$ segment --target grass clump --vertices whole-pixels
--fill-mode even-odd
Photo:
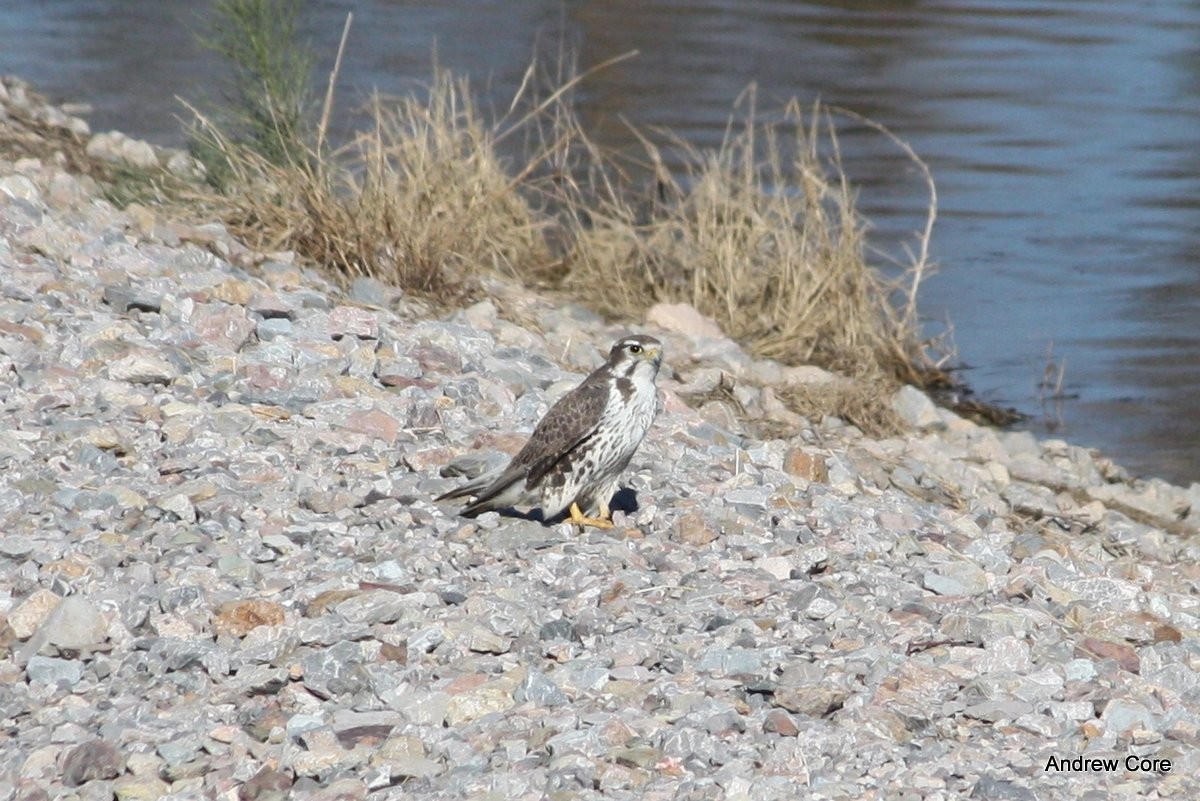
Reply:
[[[230,166],[229,188],[213,199],[240,234],[264,250],[292,249],[348,277],[370,276],[425,295],[448,300],[463,292],[470,277],[485,269],[516,275],[523,265],[547,259],[538,220],[492,146],[493,129],[484,124],[471,99],[468,82],[438,68],[425,100],[412,95],[392,102],[376,97],[370,107],[371,127],[331,152],[309,145],[302,158],[280,165],[254,149],[227,137],[218,125],[197,114],[197,129]]]
[[[920,283],[929,271],[928,242],[936,212],[936,194],[927,169],[913,151],[875,123],[862,120],[903,147],[926,176],[930,192],[927,223],[909,263],[892,270],[890,278],[868,264],[865,253],[866,224],[856,211],[854,192],[843,172],[831,112],[816,105],[808,115],[794,99],[777,115],[764,119],[757,113],[753,86],[740,100],[744,110],[731,121],[720,147],[704,151],[668,133],[662,147],[641,136],[646,157],[638,170],[618,169],[576,129],[573,139],[585,144],[581,180],[563,183],[561,209],[569,232],[563,285],[581,298],[601,298],[609,310],[634,319],[655,302],[687,302],[719,323],[722,329],[756,356],[794,365],[813,364],[847,375],[852,381],[779,392],[790,409],[808,417],[835,414],[876,436],[897,432],[901,424],[889,405],[892,392],[903,382],[932,388],[950,382],[941,365],[950,357],[942,343],[922,341],[916,303]],[[639,186],[624,177],[632,173],[652,176]]]
[[[307,101],[308,71],[313,59],[296,39],[295,0],[222,0],[217,9],[220,22],[209,44],[234,63],[237,90],[232,96],[234,111],[212,116],[191,107],[193,151],[202,154],[215,188],[204,200],[253,246],[266,250],[293,250],[347,278],[370,276],[443,301],[460,297],[479,270],[497,270],[513,275],[523,266],[546,258],[538,221],[494,148],[495,128],[484,121],[473,100],[468,81],[438,67],[426,92],[390,100],[375,96],[366,112],[367,126],[339,148],[330,147],[327,136],[337,65],[318,121],[309,124],[302,114],[316,110]],[[281,15],[290,21],[260,36],[260,26]],[[339,65],[351,22],[349,16],[336,61]],[[288,50],[288,58],[273,55],[272,50]]]
[[[838,161],[836,135],[827,115],[818,106],[807,119],[795,100],[773,121],[758,120],[752,94],[745,98],[748,109],[717,150],[702,151],[675,137],[668,139],[676,167],[670,168],[661,148],[643,138],[654,185],[638,194],[616,183],[609,170],[602,179],[574,185],[568,209],[573,241],[566,284],[584,296],[598,287],[610,287],[605,299],[630,317],[657,301],[687,302],[719,323],[724,331],[756,355],[792,364],[814,364],[850,375],[878,373],[913,382],[935,368],[918,336],[914,293],[900,292],[900,307],[892,305],[899,287],[868,265],[864,253],[865,226],[855,209],[855,198]],[[904,279],[914,287],[913,272],[926,270],[924,261],[909,268]],[[822,156],[821,143],[827,144],[832,156]]]

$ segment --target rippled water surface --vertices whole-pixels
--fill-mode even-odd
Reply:
[[[596,137],[611,147],[636,147],[622,121],[669,127],[701,146],[718,143],[733,101],[750,82],[757,82],[761,105],[776,105],[793,96],[848,107],[883,123],[911,144],[935,172],[940,204],[932,251],[942,268],[923,290],[922,311],[934,321],[950,319],[968,380],[984,398],[1036,415],[1032,427],[1101,448],[1135,471],[1187,482],[1200,480],[1200,0],[902,1],[785,2],[781,0],[425,2],[315,2],[308,30],[330,62],[346,10],[356,13],[341,84],[342,97],[363,99],[372,87],[399,93],[428,75],[435,41],[440,63],[468,74],[501,108],[513,94],[538,40],[564,33],[585,68],[632,49],[640,55],[589,78],[579,100]],[[54,99],[91,102],[93,129],[117,128],[165,144],[179,144],[176,97],[217,96],[220,66],[192,42],[209,4],[175,0],[57,0],[0,4],[0,70],[24,76]],[[860,190],[860,209],[874,222],[873,244],[894,254],[923,222],[926,190],[905,157],[879,136],[845,120],[841,138],[847,169]],[[1065,368],[1065,390],[1079,399],[1045,405],[1038,387],[1050,355]]]

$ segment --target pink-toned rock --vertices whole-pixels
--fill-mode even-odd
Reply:
[[[32,636],[48,617],[61,601],[62,597],[46,589],[37,589],[26,598],[9,614],[8,623],[18,639],[27,639]]]
[[[1085,637],[1075,645],[1075,653],[1077,657],[1089,658],[1094,660],[1105,659],[1114,659],[1122,669],[1132,673],[1140,673],[1140,658],[1135,649],[1124,643],[1118,643],[1091,637]]]
[[[362,339],[379,339],[379,330],[378,321],[374,313],[362,308],[350,306],[339,306],[330,313],[327,325],[330,336],[334,339],[341,339],[348,336],[352,336]]]
[[[385,413],[376,409],[365,411],[360,411],[350,414],[344,427],[352,431],[368,435],[382,440],[389,444],[394,444],[399,428],[399,424],[396,419]]]
[[[670,415],[683,414],[690,412],[691,408],[679,395],[678,393],[667,388],[660,388],[660,398],[663,404],[663,409],[665,413]]]
[[[705,316],[689,304],[684,303],[672,304],[660,303],[653,306],[647,313],[647,322],[662,328],[694,339],[702,337],[716,339],[724,338],[724,334],[716,322]]]
[[[675,528],[672,534],[672,539],[693,546],[701,546],[709,544],[719,536],[719,532],[698,512],[688,512],[681,516],[676,523]]]
[[[457,695],[465,692],[469,692],[483,685],[487,680],[487,675],[479,673],[462,674],[453,680],[446,686],[445,691],[451,695]]]
[[[249,300],[247,307],[251,313],[256,314],[266,319],[279,318],[294,319],[296,314],[296,304],[289,300],[282,299],[273,291],[268,289],[255,291]]]
[[[787,737],[795,737],[799,735],[799,730],[793,718],[786,712],[779,709],[775,709],[768,713],[763,724],[763,731],[769,733],[775,733]]]
[[[222,350],[236,352],[248,341],[255,327],[243,307],[223,304],[197,304],[192,320],[193,327],[197,334],[204,342]]]
[[[280,604],[262,599],[247,599],[227,602],[220,607],[213,619],[213,630],[219,634],[226,633],[239,638],[246,636],[252,630],[261,626],[278,626],[285,622],[286,610]]]
[[[451,461],[455,455],[455,450],[442,445],[434,445],[429,447],[421,448],[406,452],[404,456],[404,463],[415,472],[422,473],[433,470]]]
[[[790,449],[784,456],[784,470],[790,474],[799,476],[808,480],[823,483],[828,483],[828,473],[824,458],[817,454],[810,452],[802,447],[797,446]]]
[[[280,365],[258,364],[244,364],[239,367],[239,373],[247,378],[250,386],[257,390],[274,390],[285,389],[291,385],[291,377],[288,369]]]
[[[210,290],[209,295],[213,300],[240,306],[245,305],[250,299],[254,290],[249,283],[230,277]]]
[[[40,344],[43,338],[42,333],[34,328],[0,319],[0,335],[4,335],[22,338],[34,344]]]
[[[458,354],[440,346],[429,343],[421,343],[409,350],[406,355],[418,362],[422,370],[426,372],[449,373],[459,372],[462,368],[462,359]]]

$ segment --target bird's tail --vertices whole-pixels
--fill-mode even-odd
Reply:
[[[491,485],[496,478],[499,472],[494,471],[478,477],[435,498],[435,502],[439,502],[473,495],[477,495]]]
[[[523,484],[527,469],[510,466],[506,469],[490,472],[444,494],[434,500],[439,501],[473,495],[477,498],[461,510],[460,515],[467,517],[473,517],[488,511],[507,508],[518,502],[521,498]]]

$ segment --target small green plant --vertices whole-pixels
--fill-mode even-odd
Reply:
[[[310,118],[312,109],[310,86],[315,58],[311,46],[300,39],[299,24],[302,0],[217,0],[208,32],[200,37],[201,44],[224,57],[233,74],[225,90],[224,104],[213,115],[229,139],[249,148],[276,166],[301,163],[306,159],[311,130]],[[190,140],[193,155],[204,164],[213,183],[220,188],[231,178],[231,167],[222,151],[204,131],[193,128]]]

